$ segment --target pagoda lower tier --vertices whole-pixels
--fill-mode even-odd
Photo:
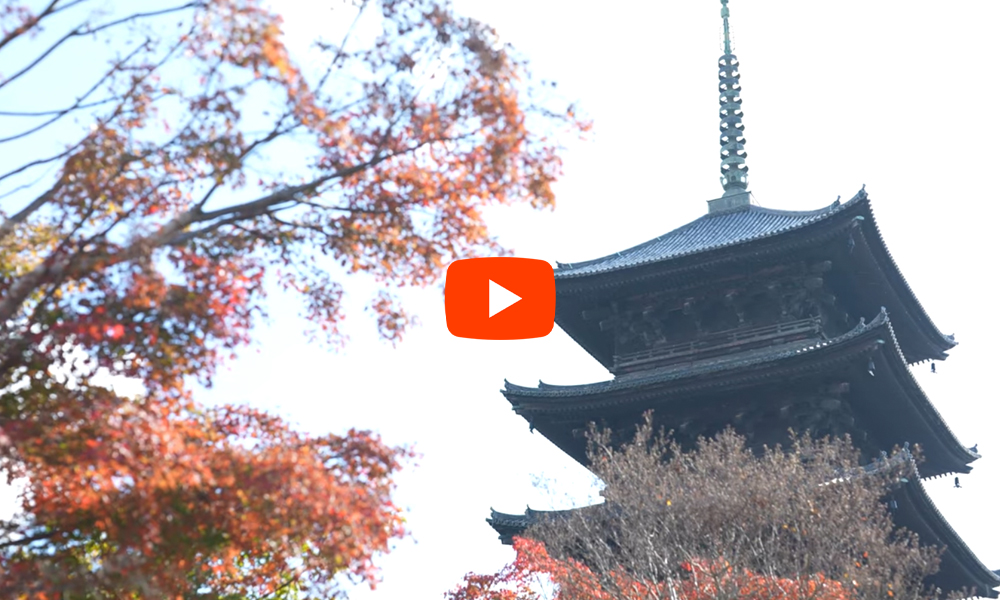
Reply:
[[[618,376],[613,380],[583,385],[552,385],[539,382],[539,387],[525,387],[506,382],[502,392],[515,410],[536,430],[586,467],[586,432],[590,422],[612,430],[622,443],[630,439],[643,413],[652,410],[655,425],[668,431],[684,446],[691,447],[699,436],[711,436],[730,425],[754,446],[786,444],[790,430],[817,435],[849,435],[866,460],[877,458],[881,452],[909,443],[919,447],[923,455],[922,472],[927,478],[968,472],[979,455],[959,442],[913,377],[898,346],[888,314],[883,310],[869,324],[863,321],[847,333],[830,339],[805,339]]]
[[[944,593],[974,588],[977,596],[996,598],[1000,596],[995,588],[1000,587],[1000,572],[987,569],[939,512],[918,477],[898,486],[886,500],[892,512],[895,524],[917,534],[922,544],[934,545],[944,549],[938,573],[927,579],[927,583],[941,588]],[[491,510],[491,516],[486,520],[498,534],[502,543],[511,545],[513,537],[522,533],[541,516],[571,512],[567,511],[538,511],[528,508],[524,514],[508,514]]]

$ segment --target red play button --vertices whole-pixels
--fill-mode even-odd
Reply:
[[[555,301],[555,287],[552,267],[547,262],[534,259],[506,257],[490,257],[455,261],[448,268],[445,287],[445,305],[448,330],[457,337],[498,340],[542,337],[550,333],[554,325]]]

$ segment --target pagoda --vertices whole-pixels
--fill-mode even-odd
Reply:
[[[865,458],[874,458],[897,446],[918,445],[924,457],[917,476],[891,493],[895,522],[918,534],[922,542],[945,548],[939,572],[928,581],[945,592],[974,587],[979,595],[997,598],[1000,575],[982,564],[934,506],[920,479],[969,473],[978,452],[961,444],[910,373],[911,365],[944,359],[957,342],[935,326],[896,266],[882,238],[864,187],[850,199],[810,211],[777,210],[756,205],[749,191],[740,94],[739,64],[730,44],[728,0],[721,0],[725,50],[719,61],[722,197],[708,201],[707,215],[630,249],[586,262],[556,265],[555,274],[557,300],[556,323],[611,373],[612,379],[592,384],[520,386],[506,381],[502,392],[516,413],[563,451],[586,467],[586,431],[591,422],[610,429],[621,442],[630,440],[643,414],[652,409],[655,426],[670,430],[684,446],[731,426],[754,445],[786,443],[789,429],[819,436],[849,434]],[[493,512],[488,521],[506,544],[533,521],[537,510],[518,515]]]

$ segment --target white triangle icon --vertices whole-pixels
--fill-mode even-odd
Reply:
[[[489,319],[495,315],[523,299],[490,279],[489,282]]]

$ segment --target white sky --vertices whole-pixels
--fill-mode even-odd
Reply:
[[[994,296],[997,201],[995,104],[998,90],[994,60],[1000,3],[985,0],[947,3],[856,0],[820,3],[786,0],[734,1],[730,4],[742,77],[750,188],[761,205],[780,209],[813,209],[850,197],[866,183],[884,238],[912,288],[942,332],[955,333],[960,344],[932,376],[927,365],[916,368],[917,379],[959,438],[985,455],[956,490],[946,478],[927,484],[935,501],[957,531],[990,568],[1000,568],[998,503],[1000,464],[994,366],[998,328]],[[552,497],[532,486],[535,475],[557,479],[557,491],[578,498],[587,492],[588,475],[513,413],[499,391],[505,378],[517,383],[584,383],[608,378],[607,372],[558,329],[545,339],[511,342],[480,342],[453,338],[446,330],[440,288],[404,295],[423,323],[396,350],[377,341],[372,323],[361,317],[349,321],[353,341],[338,355],[305,343],[295,301],[275,296],[270,325],[259,327],[256,348],[244,351],[200,398],[205,401],[243,401],[268,408],[315,432],[340,431],[352,426],[378,430],[389,442],[413,444],[423,457],[400,477],[398,499],[407,509],[413,537],[380,560],[385,581],[375,593],[359,588],[352,598],[435,598],[457,583],[467,571],[494,571],[513,556],[484,521],[491,506],[510,513],[572,500]],[[536,74],[552,79],[596,121],[594,141],[574,145],[565,156],[565,177],[557,187],[558,209],[548,214],[521,208],[492,211],[489,225],[521,256],[571,262],[598,257],[643,242],[703,215],[706,200],[719,196],[717,69],[721,23],[717,0],[599,3],[561,0],[455,0],[460,11],[488,22],[532,61]],[[281,0],[287,35],[299,50],[331,24],[325,1]],[[356,318],[370,290],[363,281],[347,285]]]
[[[895,260],[936,324],[961,342],[933,376],[926,364],[915,370],[923,388],[960,439],[985,455],[956,490],[948,478],[926,483],[938,507],[989,568],[1000,568],[1000,519],[995,508],[1000,487],[1000,462],[994,369],[997,322],[993,296],[998,190],[991,156],[996,156],[994,103],[999,92],[993,59],[1000,3],[984,1],[955,3],[843,0],[835,3],[733,0],[730,4],[742,77],[750,188],[764,207],[811,210],[850,197],[866,183],[880,227]],[[285,313],[260,335],[261,354],[247,354],[217,381],[212,397],[243,398],[279,410],[312,428],[338,430],[353,424],[380,430],[390,441],[413,443],[424,458],[400,479],[399,499],[410,509],[409,521],[416,543],[404,543],[382,561],[385,580],[373,597],[438,597],[466,572],[494,570],[513,556],[484,521],[491,507],[510,512],[547,507],[553,500],[532,486],[533,474],[558,479],[565,493],[585,493],[587,474],[514,414],[498,391],[505,377],[516,383],[583,383],[608,378],[608,373],[558,329],[545,339],[513,342],[478,342],[453,338],[446,331],[439,289],[407,294],[424,323],[396,351],[374,342],[364,322],[345,353],[336,356],[301,345],[301,324]],[[571,147],[553,214],[519,209],[492,212],[490,226],[522,256],[569,262],[602,256],[654,237],[705,214],[705,200],[719,196],[717,73],[721,22],[718,1],[596,3],[549,0],[456,0],[460,11],[495,25],[503,37],[532,60],[536,74],[553,79],[596,120],[595,140]],[[307,39],[324,26],[313,1],[283,2],[287,34]]]

